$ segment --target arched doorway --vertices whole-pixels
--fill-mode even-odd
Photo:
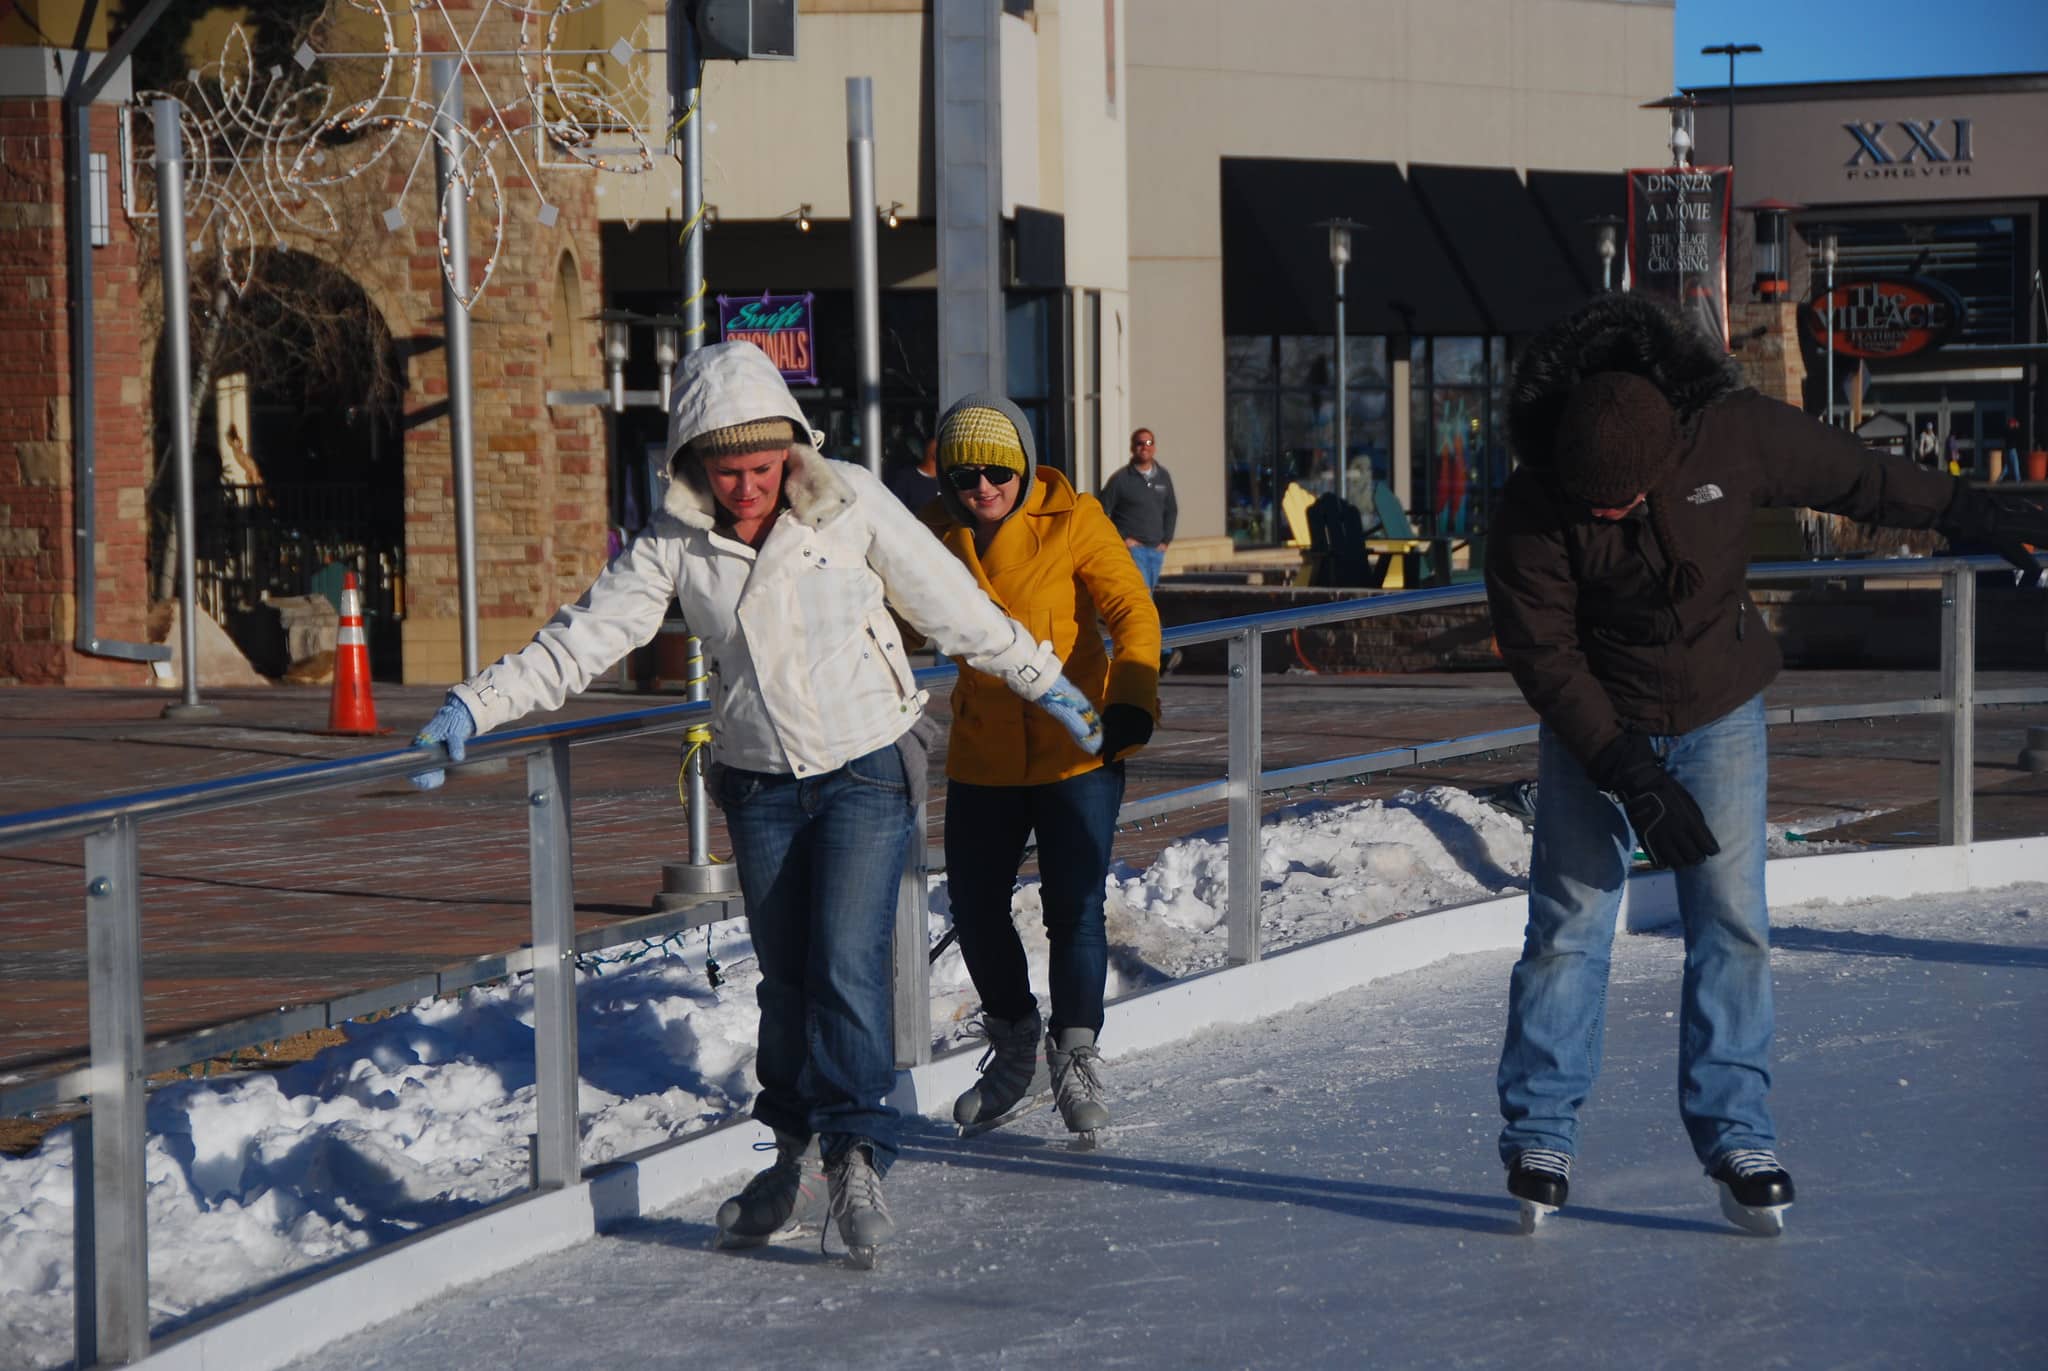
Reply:
[[[364,290],[346,274],[311,255],[276,248],[261,254],[244,294],[195,302],[193,395],[196,555],[201,604],[225,627],[259,671],[283,675],[291,655],[273,600],[313,594],[337,596],[344,571],[355,571],[361,584],[373,675],[397,680],[404,601],[404,481],[400,408],[404,372],[389,329]],[[169,559],[173,491],[169,479],[158,479],[153,493],[152,562],[161,570]],[[167,391],[158,384],[157,433],[167,433]]]

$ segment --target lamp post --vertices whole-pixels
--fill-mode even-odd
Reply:
[[[1731,43],[1701,47],[1701,55],[1727,55],[1729,70],[1727,104],[1727,163],[1732,167],[1735,163],[1734,114],[1735,65],[1737,56],[1759,54],[1763,51],[1760,45]]]
[[[1318,226],[1326,228],[1328,235],[1328,254],[1334,273],[1336,404],[1336,492],[1340,498],[1348,500],[1348,358],[1345,281],[1346,269],[1352,259],[1352,230],[1363,228],[1362,224],[1348,218],[1340,217],[1318,222]]]
[[[1604,294],[1613,290],[1613,274],[1614,264],[1619,254],[1619,229],[1623,221],[1619,216],[1603,215],[1587,219],[1585,223],[1594,229],[1596,251],[1601,263],[1601,289]]]
[[[680,319],[675,316],[659,316],[648,321],[654,325],[655,353],[659,374],[660,407],[664,418],[668,415],[672,402],[674,374],[679,360]]]
[[[1826,389],[1827,421],[1830,426],[1835,425],[1834,346],[1833,316],[1834,312],[1834,274],[1838,256],[1838,235],[1830,230],[1821,236],[1820,255],[1825,271],[1826,353]]]
[[[631,311],[607,309],[597,316],[602,323],[602,345],[607,374],[611,412],[622,415],[626,407],[624,371],[630,356],[630,328],[642,318]]]

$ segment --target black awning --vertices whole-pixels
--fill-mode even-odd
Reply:
[[[1547,225],[1536,202],[1515,172],[1510,169],[1415,165],[1409,167],[1408,180],[1445,241],[1489,320],[1488,334],[1525,334],[1537,331],[1585,302],[1588,294]]]
[[[1528,173],[1528,188],[1577,279],[1588,293],[1599,286],[1601,271],[1594,230],[1586,220],[1608,215],[1620,223],[1626,215],[1626,183],[1624,174],[1533,170]],[[1613,283],[1618,289],[1621,263],[1618,257],[1613,267],[1616,277]]]
[[[1231,334],[1321,334],[1334,325],[1334,284],[1326,231],[1318,221],[1347,216],[1366,225],[1354,235],[1354,257],[1347,271],[1347,330],[1355,334],[1477,334],[1487,332],[1486,319],[1398,168],[1391,164],[1225,158],[1221,164],[1222,227],[1225,331]]]

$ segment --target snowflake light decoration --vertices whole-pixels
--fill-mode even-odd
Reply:
[[[382,217],[391,232],[404,227],[402,200],[416,178],[430,142],[443,150],[452,171],[439,213],[438,236],[442,270],[467,309],[491,279],[504,240],[506,199],[495,157],[508,151],[540,200],[539,223],[551,226],[559,210],[546,196],[540,171],[562,169],[637,175],[654,168],[654,146],[629,108],[651,100],[644,77],[619,90],[595,73],[563,68],[562,58],[607,55],[630,71],[646,50],[621,37],[607,49],[575,51],[560,47],[562,20],[594,6],[599,0],[483,0],[465,34],[440,0],[336,0],[375,21],[381,32],[381,52],[318,51],[308,43],[296,55],[302,68],[325,61],[377,62],[375,91],[325,115],[307,131],[284,179],[311,192],[355,180],[385,162],[412,134],[420,136],[397,197]],[[473,280],[459,285],[453,278],[448,219],[455,195],[490,211],[486,250]],[[441,117],[441,103],[423,97],[428,58],[455,58],[456,88],[474,88],[482,95],[481,128]],[[495,9],[519,16],[518,48],[510,54],[479,49],[477,42]],[[500,100],[484,76],[487,61],[507,56],[515,59],[518,91]],[[437,15],[451,44],[446,52],[427,49],[428,18]],[[521,146],[528,133],[534,138],[531,159]],[[393,23],[397,15],[410,16],[410,24]],[[410,30],[402,47],[399,29]]]
[[[223,40],[220,58],[209,68],[188,73],[188,92],[143,91],[122,111],[125,164],[122,182],[124,210],[132,220],[152,220],[158,215],[155,174],[135,175],[154,158],[154,125],[148,117],[156,100],[168,98],[177,103],[184,158],[184,195],[189,251],[214,255],[219,276],[238,296],[246,291],[263,241],[281,245],[290,232],[327,237],[338,231],[336,214],[318,186],[296,182],[290,174],[310,134],[326,119],[333,94],[322,84],[288,81],[282,69],[274,66],[259,78],[245,33],[231,25]]]

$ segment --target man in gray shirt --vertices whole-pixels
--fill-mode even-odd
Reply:
[[[1156,590],[1163,569],[1165,554],[1174,536],[1177,519],[1177,501],[1169,472],[1156,461],[1156,439],[1150,429],[1138,428],[1131,436],[1131,460],[1106,480],[1099,495],[1102,506],[1126,544],[1149,589]]]

